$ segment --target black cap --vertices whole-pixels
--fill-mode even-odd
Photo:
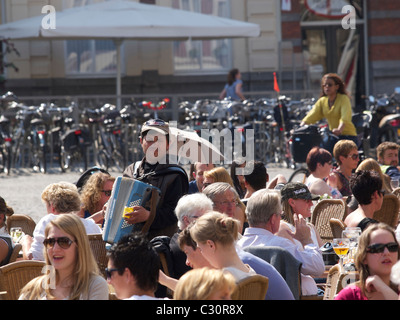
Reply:
[[[313,200],[317,200],[321,197],[319,195],[315,195],[310,192],[307,186],[302,183],[296,182],[288,182],[281,190],[281,200],[284,201],[290,199],[290,198],[295,199]]]

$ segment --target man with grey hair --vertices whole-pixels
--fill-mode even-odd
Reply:
[[[202,193],[195,193],[182,196],[179,200],[175,209],[175,213],[177,217],[179,230],[171,237],[169,245],[174,268],[174,278],[178,279],[186,272],[191,269],[186,263],[186,254],[181,249],[178,242],[178,238],[181,231],[187,228],[190,223],[205,213],[213,210],[213,202],[207,196]]]
[[[193,220],[197,218],[204,213],[208,211],[213,211],[213,204],[212,200],[208,198],[205,194],[201,193],[195,193],[193,194],[189,194],[182,196],[179,200],[175,209],[175,213],[177,217],[178,221],[178,226],[180,230],[185,229]]]
[[[324,273],[325,267],[321,252],[317,246],[312,243],[310,231],[303,216],[294,214],[294,221],[297,239],[301,242],[302,246],[300,247],[290,240],[274,234],[279,230],[282,210],[280,192],[276,190],[266,189],[261,189],[254,193],[249,199],[247,204],[246,213],[248,221],[250,227],[246,229],[242,238],[236,243],[241,248],[257,246],[274,246],[281,247],[287,250],[298,260],[302,263],[301,273],[302,271],[302,295],[314,295],[318,293],[318,289],[314,280],[311,276],[320,276]]]
[[[203,192],[206,196],[212,200],[214,209],[219,212],[224,213],[231,217],[235,217],[235,212],[239,197],[235,189],[230,184],[223,182],[215,182],[206,187]]]

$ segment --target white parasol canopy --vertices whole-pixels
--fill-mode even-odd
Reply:
[[[42,28],[42,21],[46,15],[37,16],[0,25],[0,38],[7,38],[17,40],[46,40],[99,39],[114,39],[117,50],[117,107],[120,108],[121,83],[121,59],[120,50],[123,39],[138,40],[198,40],[231,38],[258,37],[260,33],[260,25],[224,18],[165,7],[154,5],[150,5],[124,0],[116,0],[84,6],[71,8],[60,12],[56,12],[56,24],[54,29],[48,28]]]

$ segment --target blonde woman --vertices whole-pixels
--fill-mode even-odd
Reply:
[[[390,185],[390,177],[383,173],[379,164],[375,159],[371,158],[367,158],[360,163],[356,169],[356,172],[363,170],[372,170],[377,172],[380,176],[382,180],[383,184],[383,189],[384,189],[386,193],[391,193],[392,189]]]
[[[250,266],[243,263],[236,252],[235,243],[238,237],[239,232],[237,220],[215,211],[204,214],[198,218],[192,227],[190,227],[190,235],[196,243],[202,254],[214,268],[221,269],[231,272],[234,276],[237,282],[249,276],[256,274],[254,270]]]
[[[349,185],[349,181],[352,173],[354,169],[356,169],[359,162],[359,155],[357,146],[354,141],[345,139],[337,142],[334,147],[333,151],[333,155],[339,167],[332,169],[332,172],[336,175],[337,179],[337,188],[343,196],[351,196],[351,190]]]
[[[49,281],[49,275],[45,274],[30,281],[21,291],[20,300],[108,300],[109,295],[107,281],[100,275],[97,263],[92,253],[84,226],[80,218],[73,214],[62,214],[55,219],[49,222],[45,229],[44,252],[46,265],[55,272],[54,286],[51,281],[52,273],[50,273],[50,284]]]
[[[229,272],[225,272],[222,270],[205,267],[203,268],[190,270],[181,277],[178,282],[175,289],[173,298],[176,300],[231,300],[231,296],[236,287],[235,278]]]

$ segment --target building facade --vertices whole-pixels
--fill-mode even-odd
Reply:
[[[368,94],[391,93],[400,81],[400,61],[398,53],[400,27],[400,2],[387,0],[330,0],[135,0],[138,2],[200,12],[260,24],[261,37],[246,39],[175,42],[171,41],[125,41],[123,48],[122,96],[171,95],[180,96],[182,100],[199,97],[216,99],[225,84],[227,72],[234,67],[242,71],[245,91],[249,97],[273,95],[273,72],[277,72],[281,92],[299,98],[319,95],[319,81],[324,73],[335,72],[343,76],[353,97],[354,107],[362,105],[362,96]],[[2,90],[9,90],[22,97],[83,96],[115,95],[115,48],[112,41],[72,41],[13,41],[20,55],[10,54],[5,58],[18,66],[18,73],[11,68],[6,69]],[[104,1],[100,0],[0,0],[1,8],[0,22],[5,23],[41,14],[44,5],[53,5],[57,12],[68,8]],[[347,12],[342,13],[340,9],[349,4],[354,8],[355,20],[350,19]],[[342,21],[354,23],[355,29],[343,27]]]

